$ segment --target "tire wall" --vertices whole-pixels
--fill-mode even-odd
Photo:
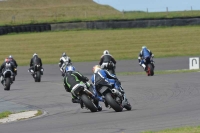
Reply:
[[[81,29],[87,29],[87,26],[85,22],[81,22],[77,23],[78,22],[74,23],[63,23],[51,24],[51,29],[52,31],[59,30],[66,30]]]
[[[87,29],[108,29],[127,28],[140,28],[151,27],[155,27],[164,26],[162,27],[169,26],[177,26],[196,25],[200,25],[200,18],[174,18],[172,19],[164,19],[144,20],[132,20],[104,21],[84,22],[65,23],[47,24],[41,24],[29,25],[9,26],[1,26],[0,29],[0,35],[4,35],[10,33],[33,32],[54,31],[64,30],[68,30]]]
[[[50,31],[51,29],[51,25],[49,24],[38,24],[36,25],[27,25],[11,26],[4,26],[0,27],[0,35],[4,35],[10,33],[20,33],[24,32],[22,33],[27,32],[37,32]]]
[[[52,30],[65,30],[82,29],[108,29],[125,28],[138,28],[153,27],[164,26],[162,27],[169,26],[178,26],[195,25],[200,25],[200,18],[179,18],[175,19],[165,19],[147,20],[132,20],[114,21],[96,21],[92,22],[68,23],[63,23],[51,24]]]

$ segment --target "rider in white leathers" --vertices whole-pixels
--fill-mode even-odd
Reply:
[[[62,72],[62,76],[64,76],[64,74],[66,66],[67,66],[72,63],[70,57],[66,55],[65,51],[62,55],[62,58],[61,56],[59,64],[60,70]]]

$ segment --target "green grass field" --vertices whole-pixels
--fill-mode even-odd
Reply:
[[[157,75],[169,74],[180,73],[184,73],[199,72],[200,70],[199,69],[189,70],[183,69],[179,69],[181,70],[162,70],[156,71],[154,72],[156,76]],[[116,75],[120,75],[124,76],[131,75],[144,75],[147,73],[144,71],[140,71],[142,72],[122,72],[116,73]]]
[[[156,132],[153,131],[149,131],[143,132],[141,133],[200,133],[200,126],[193,127],[189,127],[188,126],[184,127],[171,129],[169,129],[158,131],[154,131]]]
[[[131,19],[148,19],[163,18],[186,17],[200,17],[200,11],[193,11],[159,12],[148,12],[141,11],[125,12],[121,12],[107,5],[100,5],[96,3],[91,0],[8,0],[6,1],[0,2],[0,25],[14,25],[34,23],[53,23],[58,22],[81,21],[104,20],[108,20]]]
[[[94,20],[104,18],[104,19],[108,18],[112,16],[120,16],[122,13],[109,6],[96,4],[96,3],[91,0],[9,0],[1,2],[0,3],[0,25],[15,25],[19,24],[38,23],[47,23],[62,22],[73,21]]]
[[[28,65],[31,57],[35,51],[42,59],[44,64],[54,64],[58,62],[62,52],[66,52],[71,58],[73,62],[86,61],[98,61],[104,50],[109,50],[112,55],[118,60],[127,59],[136,59],[140,50],[143,45],[146,45],[155,54],[155,58],[165,57],[184,56],[196,56],[200,55],[200,44],[199,46],[200,38],[199,36],[200,32],[200,26],[192,26],[187,27],[150,28],[140,29],[129,29],[107,30],[93,30],[71,31],[52,32],[36,33],[17,34],[2,36],[0,37],[1,47],[0,60],[4,61],[4,58],[11,54],[17,61],[21,65]]]

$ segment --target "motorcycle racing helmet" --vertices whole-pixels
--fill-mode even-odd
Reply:
[[[104,55],[109,54],[109,51],[107,50],[106,49],[103,53]]]
[[[147,49],[147,47],[146,46],[142,46],[142,49]]]
[[[65,52],[63,52],[62,55],[62,57],[66,57],[67,56]]]
[[[13,59],[13,56],[11,55],[9,55],[9,59]]]
[[[38,55],[36,54],[38,53],[35,53],[34,52],[33,57]]]
[[[71,71],[75,71],[75,67],[73,66],[67,66],[66,68],[66,72]]]
[[[93,73],[95,73],[102,68],[98,65],[95,65],[93,68]]]

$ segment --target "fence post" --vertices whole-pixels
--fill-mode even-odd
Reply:
[[[147,14],[148,12],[148,7],[147,9]]]

